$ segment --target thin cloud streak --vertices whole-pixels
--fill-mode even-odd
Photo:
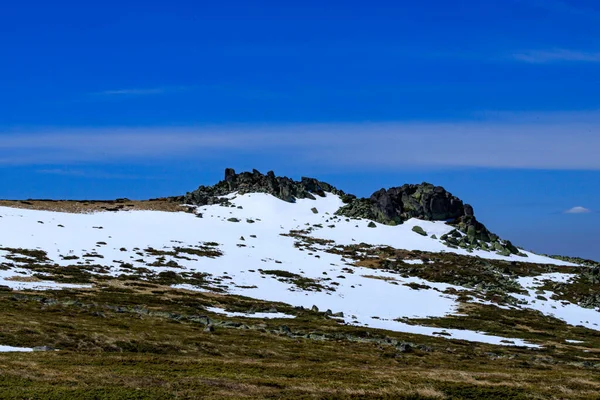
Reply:
[[[183,86],[176,86],[170,87],[166,87],[144,88],[128,88],[111,90],[107,90],[96,92],[90,93],[91,96],[120,97],[148,96],[153,95],[158,95],[177,92],[181,92],[189,90],[189,87]]]
[[[241,126],[78,129],[20,133],[1,133],[3,138],[0,144],[0,165],[84,164],[89,163],[133,163],[205,158],[229,160],[237,156],[249,156],[275,160],[287,159],[292,162],[353,168],[377,168],[382,169],[412,167],[435,168],[469,167],[568,170],[600,170],[600,158],[597,154],[600,144],[600,124],[588,118],[581,122],[529,122],[525,117],[524,122],[487,121],[464,123],[373,123],[351,124],[312,124],[265,126]]]
[[[584,214],[591,213],[591,210],[581,206],[578,206],[574,207],[563,212],[566,214]]]
[[[588,52],[576,50],[564,49],[551,49],[549,50],[533,50],[516,53],[511,55],[511,58],[518,61],[535,64],[563,62],[575,62],[596,63],[600,63],[600,52]]]

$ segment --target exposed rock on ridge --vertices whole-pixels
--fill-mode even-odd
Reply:
[[[461,247],[468,250],[479,249],[495,251],[504,255],[519,254],[519,250],[508,241],[501,241],[498,236],[492,233],[481,223],[475,218],[473,207],[467,204],[441,187],[425,182],[421,184],[406,184],[400,187],[395,187],[388,189],[382,189],[374,193],[368,198],[355,199],[345,206],[341,207],[336,214],[354,218],[364,218],[390,225],[400,224],[411,218],[435,221],[446,221],[456,226],[457,230],[450,235],[445,235],[440,238],[450,247]]]
[[[277,177],[272,170],[264,175],[255,169],[251,172],[244,172],[236,174],[235,170],[228,168],[225,172],[225,179],[213,186],[201,186],[196,190],[185,195],[182,200],[187,204],[204,205],[227,203],[227,201],[218,197],[235,192],[242,194],[247,193],[268,193],[282,200],[293,203],[298,199],[313,199],[317,196],[324,197],[326,191],[338,195],[348,202],[356,198],[347,194],[327,183],[312,178],[302,177],[300,182],[286,177]]]
[[[338,214],[350,217],[361,217],[371,219],[384,224],[399,224],[411,218],[417,218],[427,220],[455,220],[464,216],[473,216],[473,208],[469,205],[464,205],[462,201],[448,192],[444,188],[426,183],[417,185],[407,184],[400,187],[395,187],[388,189],[382,189],[374,193],[367,199],[357,199],[339,210]]]
[[[202,186],[180,198],[185,204],[204,205],[219,204],[226,205],[230,202],[222,196],[237,192],[241,194],[250,193],[268,193],[286,202],[294,202],[298,199],[315,199],[315,196],[325,196],[326,191],[340,196],[346,205],[340,208],[335,214],[353,218],[363,218],[390,225],[398,225],[411,218],[435,221],[446,221],[456,226],[456,231],[440,238],[450,247],[461,247],[468,250],[479,249],[494,251],[505,255],[518,254],[519,250],[507,241],[502,241],[475,218],[473,208],[441,187],[426,183],[405,185],[377,191],[368,198],[357,199],[356,196],[347,194],[331,185],[313,178],[304,177],[299,181],[284,177],[275,176],[274,172],[270,171],[265,175],[256,170],[237,174],[233,169],[228,168],[222,181],[213,186]]]

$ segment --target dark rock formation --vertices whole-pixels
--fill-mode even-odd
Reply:
[[[324,197],[326,191],[339,195],[347,202],[353,200],[355,196],[348,195],[329,184],[312,178],[302,177],[300,182],[286,177],[277,177],[272,170],[265,175],[256,170],[237,174],[233,169],[227,168],[225,172],[225,179],[213,186],[201,186],[196,190],[185,195],[182,199],[186,204],[202,205],[219,204],[224,204],[228,202],[218,197],[235,192],[242,194],[247,193],[268,193],[282,200],[293,203],[298,199],[313,199],[317,196]]]
[[[406,184],[402,186],[388,189],[382,189],[372,194],[369,198],[355,199],[345,206],[341,207],[336,214],[352,218],[364,218],[390,225],[400,224],[411,218],[435,221],[446,221],[456,226],[457,230],[465,235],[447,236],[441,239],[456,247],[460,246],[468,250],[486,248],[482,243],[494,243],[493,249],[504,255],[513,254],[518,254],[519,250],[508,241],[500,243],[498,236],[492,233],[481,223],[475,218],[473,207],[467,204],[441,187],[426,183],[420,184]]]
[[[338,213],[349,217],[360,217],[372,219],[385,224],[399,224],[411,218],[417,218],[427,220],[454,220],[467,215],[473,216],[472,206],[464,205],[462,201],[448,192],[444,188],[426,183],[417,185],[409,184],[388,189],[382,189],[372,194],[369,199],[359,199],[340,209]]]

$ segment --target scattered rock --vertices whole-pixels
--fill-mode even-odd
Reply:
[[[412,229],[412,231],[420,235],[424,236],[428,236],[427,234],[422,227],[415,225]]]
[[[54,351],[55,349],[49,346],[36,346],[38,347],[33,347],[33,351],[36,352],[43,352]]]
[[[92,313],[92,317],[93,316],[101,318],[106,318],[106,316],[103,312],[97,311],[96,311]]]
[[[289,334],[287,333],[291,333],[291,329],[287,326],[285,325],[283,325],[279,327],[279,330],[284,333]]]
[[[411,345],[407,343],[401,343],[396,346],[396,348],[399,352],[404,353],[409,353],[413,352],[413,349]]]

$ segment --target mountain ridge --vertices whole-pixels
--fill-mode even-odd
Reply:
[[[409,184],[376,191],[369,198],[361,198],[343,191],[328,183],[309,177],[302,177],[299,182],[290,178],[277,176],[271,170],[265,175],[255,169],[251,172],[236,173],[233,168],[226,168],[223,180],[211,186],[203,186],[182,196],[171,199],[196,206],[218,204],[225,205],[229,203],[225,196],[234,193],[244,194],[249,193],[265,193],[270,194],[284,201],[294,203],[298,199],[316,200],[315,196],[324,197],[325,191],[340,196],[344,204],[335,214],[351,218],[362,218],[388,225],[399,225],[412,218],[430,221],[444,221],[454,225],[461,234],[453,233],[442,238],[450,248],[456,246],[468,249],[490,249],[505,254],[523,254],[509,241],[503,240],[488,230],[486,226],[476,219],[473,207],[452,194],[443,187],[424,182],[420,184]]]
[[[483,367],[503,378],[483,393],[478,380],[476,398],[511,398],[515,379],[527,378],[538,398],[551,398],[555,382],[565,385],[565,375],[572,376],[571,388],[584,388],[580,379],[594,380],[600,365],[596,350],[600,347],[600,269],[524,251],[522,256],[497,249],[507,243],[499,239],[486,245],[459,226],[472,210],[433,185],[409,185],[377,192],[373,199],[355,199],[328,192],[319,180],[275,181],[278,194],[282,185],[290,185],[289,195],[304,196],[290,203],[266,192],[263,183],[274,178],[252,172],[237,175],[233,170],[223,182],[204,191],[215,204],[200,206],[184,204],[184,197],[141,202],[122,199],[109,202],[72,203],[0,202],[0,304],[2,310],[0,351],[57,351],[45,368],[65,374],[67,391],[73,388],[71,365],[88,368],[101,359],[103,367],[123,371],[122,363],[138,367],[140,357],[148,357],[149,363],[129,374],[137,388],[149,365],[165,367],[155,371],[152,381],[170,384],[231,370],[232,382],[238,382],[240,374],[265,383],[264,363],[274,363],[270,375],[280,391],[310,371],[310,395],[337,398],[335,392],[313,392],[329,374],[336,376],[354,371],[357,390],[345,399],[362,392],[373,376],[410,370],[409,382],[415,383],[414,368],[430,371],[451,370],[468,383]],[[387,198],[391,203],[387,216],[441,218],[446,211],[454,213],[453,226],[442,220],[409,219],[398,224],[387,224],[340,215],[340,208],[376,207]],[[23,358],[43,362],[45,355],[0,355],[15,358],[13,387],[22,384]],[[439,381],[428,375],[425,382],[451,398],[461,398],[462,387],[452,392],[444,375]],[[105,387],[101,370],[93,376],[95,387]],[[436,196],[454,207],[446,210],[430,200]],[[400,398],[399,392],[384,392],[375,397]],[[584,400],[593,395],[593,388],[578,391]],[[192,362],[201,365],[198,369],[188,369]],[[476,240],[481,249],[475,249],[470,240]],[[296,370],[281,370],[291,363]],[[95,360],[84,364],[89,353]],[[386,383],[395,388],[399,379]],[[208,362],[222,365],[206,368]],[[204,395],[204,386],[194,393]],[[273,393],[260,392],[263,399]],[[233,398],[239,397],[234,385]]]

